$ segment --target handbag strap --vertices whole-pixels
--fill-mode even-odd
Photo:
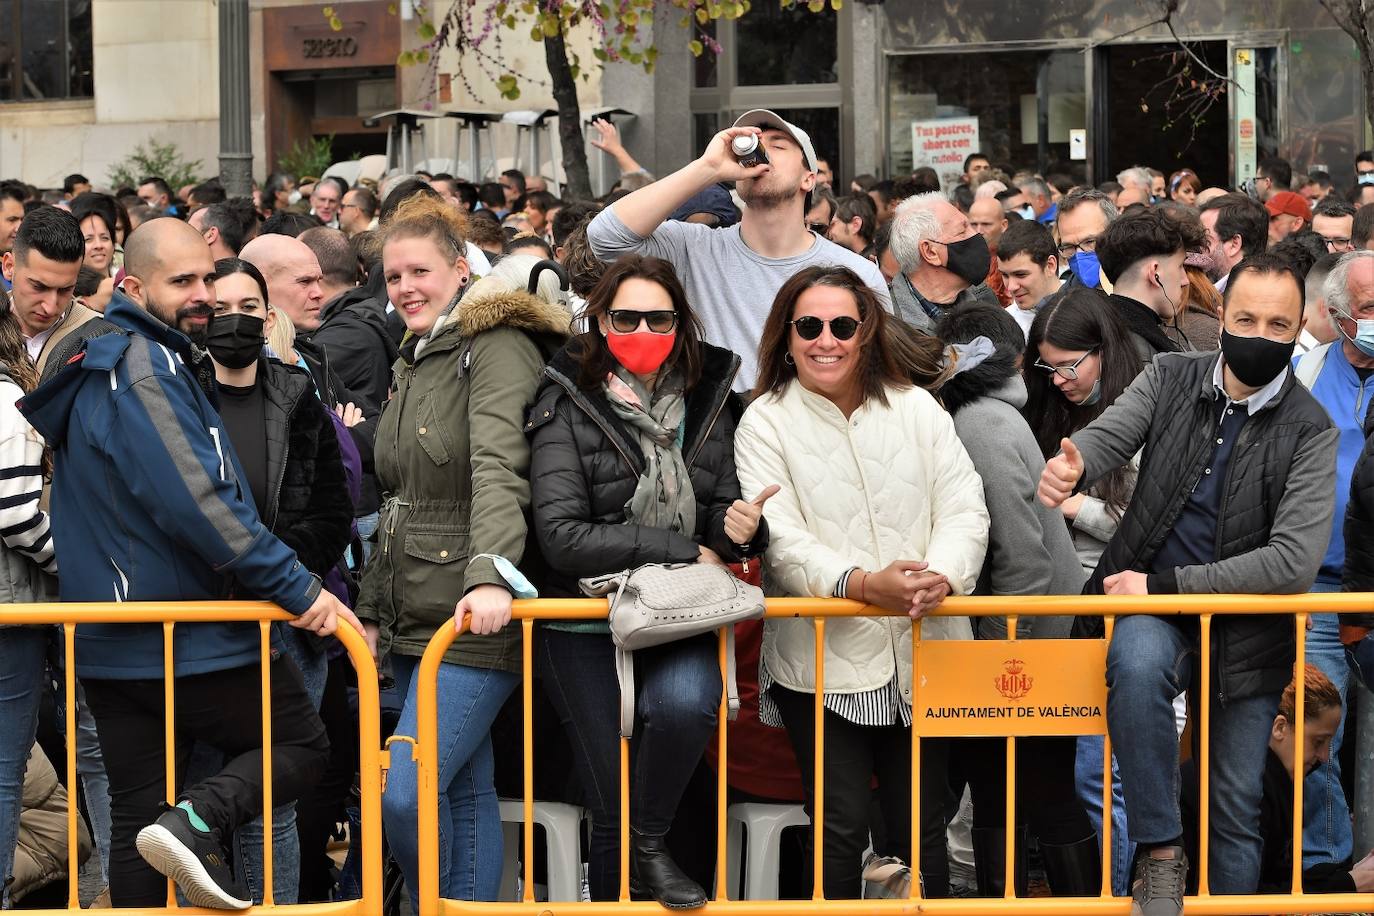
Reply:
[[[616,672],[620,690],[620,709],[619,722],[621,738],[629,738],[633,736],[636,704],[633,651],[615,647]],[[726,627],[726,640],[727,644],[725,682],[729,722],[737,719],[741,704],[737,679],[736,648],[734,626]]]

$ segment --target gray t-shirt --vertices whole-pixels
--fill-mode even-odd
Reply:
[[[738,392],[752,388],[758,370],[757,351],[763,325],[780,287],[796,273],[809,266],[846,266],[855,272],[879,297],[885,308],[891,309],[890,296],[880,271],[874,263],[819,236],[807,252],[790,258],[766,258],[754,252],[742,241],[739,225],[719,230],[699,224],[665,221],[647,238],[635,234],[608,206],[588,225],[588,239],[593,253],[604,262],[632,252],[671,261],[683,283],[689,303],[702,321],[708,342],[731,349],[740,355],[742,364],[733,386]]]

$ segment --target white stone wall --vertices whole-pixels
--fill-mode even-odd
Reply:
[[[93,7],[94,100],[13,103],[0,104],[0,177],[18,178],[41,187],[60,187],[64,175],[80,171],[99,185],[107,183],[109,167],[149,138],[176,143],[185,159],[201,160],[205,176],[217,173],[218,106],[217,9],[212,0],[95,0]]]

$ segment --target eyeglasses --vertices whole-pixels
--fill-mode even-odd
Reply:
[[[1062,258],[1067,258],[1078,252],[1094,252],[1097,241],[1096,236],[1086,238],[1076,243],[1062,243],[1058,245],[1058,250]]]
[[[642,311],[626,309],[608,310],[611,327],[616,333],[625,334],[634,333],[644,323],[649,331],[656,334],[667,334],[673,331],[677,323],[677,313],[673,310]]]
[[[1349,250],[1351,243],[1351,239],[1347,237],[1323,237],[1322,238],[1329,250]]]
[[[1076,381],[1078,377],[1078,366],[1091,355],[1096,352],[1096,348],[1088,351],[1071,364],[1056,366],[1045,363],[1043,359],[1037,358],[1034,367],[1048,372],[1057,374],[1069,381]]]
[[[811,231],[823,236],[826,234],[829,228],[829,223],[821,222],[807,222],[807,228]]]
[[[850,339],[854,336],[862,322],[849,316],[841,316],[826,320],[815,316],[805,316],[789,322],[801,339],[808,341],[816,340],[827,325],[831,334],[836,340],[845,341]]]

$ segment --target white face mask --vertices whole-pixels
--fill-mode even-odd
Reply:
[[[301,193],[297,190],[293,189],[290,193],[288,199],[290,205],[294,205],[302,199]]]

